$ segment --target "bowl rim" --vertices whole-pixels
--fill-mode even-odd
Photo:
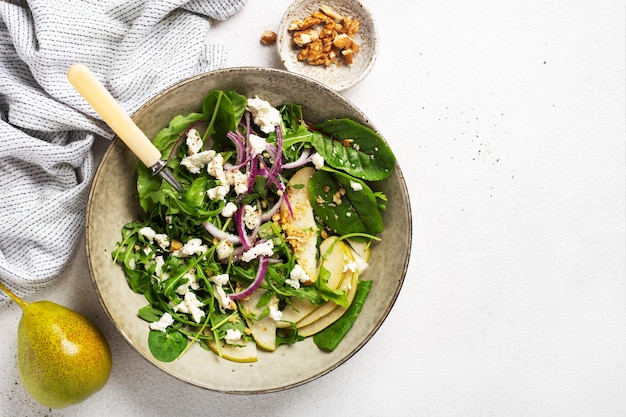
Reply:
[[[101,177],[106,175],[103,171],[107,160],[113,157],[116,151],[125,147],[120,138],[116,136],[105,152],[92,180],[88,197],[85,220],[85,245],[90,276],[100,303],[111,324],[130,347],[142,357],[154,366],[177,379],[195,386],[216,392],[235,394],[261,394],[282,391],[306,384],[327,374],[340,366],[351,358],[372,339],[387,318],[396,302],[405,280],[411,256],[413,240],[412,235],[413,223],[410,197],[407,188],[405,179],[397,161],[394,170],[397,173],[402,193],[406,198],[407,224],[406,245],[407,249],[394,292],[392,297],[387,299],[387,305],[362,341],[351,348],[350,352],[323,370],[293,383],[273,388],[249,390],[226,390],[195,383],[171,371],[140,350],[129,336],[120,326],[110,312],[98,283],[90,249],[92,228],[90,222],[92,214],[97,185]],[[134,119],[146,111],[157,100],[171,91],[203,78],[215,76],[229,72],[241,73],[256,72],[263,72],[269,74],[285,74],[289,77],[294,77],[303,82],[313,83],[349,106],[363,117],[366,125],[377,131],[373,125],[359,109],[347,99],[332,89],[317,81],[302,75],[280,69],[252,67],[234,67],[205,72],[181,81],[165,89],[149,99],[130,116]],[[129,153],[128,149],[124,150]]]

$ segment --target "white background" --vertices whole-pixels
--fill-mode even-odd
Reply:
[[[412,257],[405,283],[392,312],[371,341],[343,366],[320,379],[289,391],[255,396],[232,396],[199,389],[167,376],[139,356],[116,333],[99,304],[88,273],[82,241],[68,270],[54,287],[34,297],[50,299],[84,313],[103,329],[112,347],[114,363],[111,377],[105,388],[84,403],[61,411],[48,410],[31,400],[20,385],[15,368],[16,329],[21,312],[13,302],[0,305],[0,416],[164,416],[168,415],[257,416],[481,416],[618,417],[626,415],[625,145],[625,69],[626,5],[621,1],[462,1],[364,0],[375,16],[380,34],[380,53],[370,76],[344,94],[374,122],[396,153],[411,195],[414,230]],[[281,66],[275,49],[258,43],[263,29],[276,29],[289,0],[251,0],[237,16],[215,25],[209,39],[229,48],[228,66]],[[94,151],[100,156],[108,144],[99,142]]]

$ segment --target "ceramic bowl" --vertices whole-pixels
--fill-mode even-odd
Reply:
[[[277,35],[277,43],[279,55],[284,66],[289,71],[309,77],[322,83],[335,91],[342,91],[355,85],[367,75],[374,65],[377,56],[378,38],[375,22],[369,10],[358,0],[296,0],[285,12],[280,23]],[[312,65],[297,58],[299,48],[293,41],[293,33],[287,29],[294,20],[303,19],[319,9],[323,5],[327,5],[342,15],[358,19],[360,23],[360,28],[354,41],[360,46],[360,52],[354,55],[354,59],[351,65],[340,64],[322,65]]]
[[[361,277],[374,281],[374,285],[354,326],[335,350],[329,353],[318,349],[310,338],[289,346],[279,346],[275,352],[260,352],[256,363],[236,363],[221,358],[195,344],[179,359],[166,363],[155,360],[148,349],[148,324],[137,316],[137,310],[146,304],[144,297],[131,291],[121,267],[112,261],[112,253],[121,239],[121,227],[127,223],[141,217],[141,211],[136,196],[136,167],[139,161],[117,137],[107,150],[95,176],[89,198],[86,219],[86,245],[91,276],[103,308],[119,333],[140,355],[170,375],[191,384],[219,392],[236,393],[254,393],[278,391],[303,384],[332,371],[351,357],[372,338],[389,313],[401,289],[409,261],[412,227],[409,198],[400,167],[396,166],[392,175],[377,185],[389,198],[383,217],[385,229],[371,251],[371,264]],[[335,117],[350,117],[375,129],[367,116],[339,94],[307,78],[281,70],[253,68],[234,68],[202,74],[175,85],[151,99],[133,115],[134,122],[151,138],[175,116],[201,110],[202,99],[212,89],[235,90],[248,96],[258,95],[277,105],[286,102],[300,103],[312,123]]]

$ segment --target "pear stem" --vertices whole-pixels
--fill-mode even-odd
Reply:
[[[4,292],[14,301],[23,309],[29,304],[23,300],[6,287],[1,281],[0,283],[0,289]]]

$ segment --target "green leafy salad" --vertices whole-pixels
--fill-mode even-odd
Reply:
[[[166,362],[180,357],[194,343],[231,361],[256,362],[258,349],[273,351],[282,344],[293,344],[310,336],[320,349],[333,350],[353,325],[373,283],[359,278],[369,263],[369,248],[384,228],[381,213],[385,208],[386,196],[369,188],[372,183],[389,177],[395,165],[395,157],[384,140],[374,131],[350,119],[333,119],[317,124],[308,124],[299,104],[287,103],[276,107],[259,97],[249,98],[234,91],[213,90],[202,101],[202,112],[176,116],[153,140],[184,192],[178,191],[139,163],[137,177],[138,198],[145,217],[125,225],[113,257],[124,269],[130,289],[145,296],[147,304],[137,312],[145,322],[149,348],[155,359]]]

